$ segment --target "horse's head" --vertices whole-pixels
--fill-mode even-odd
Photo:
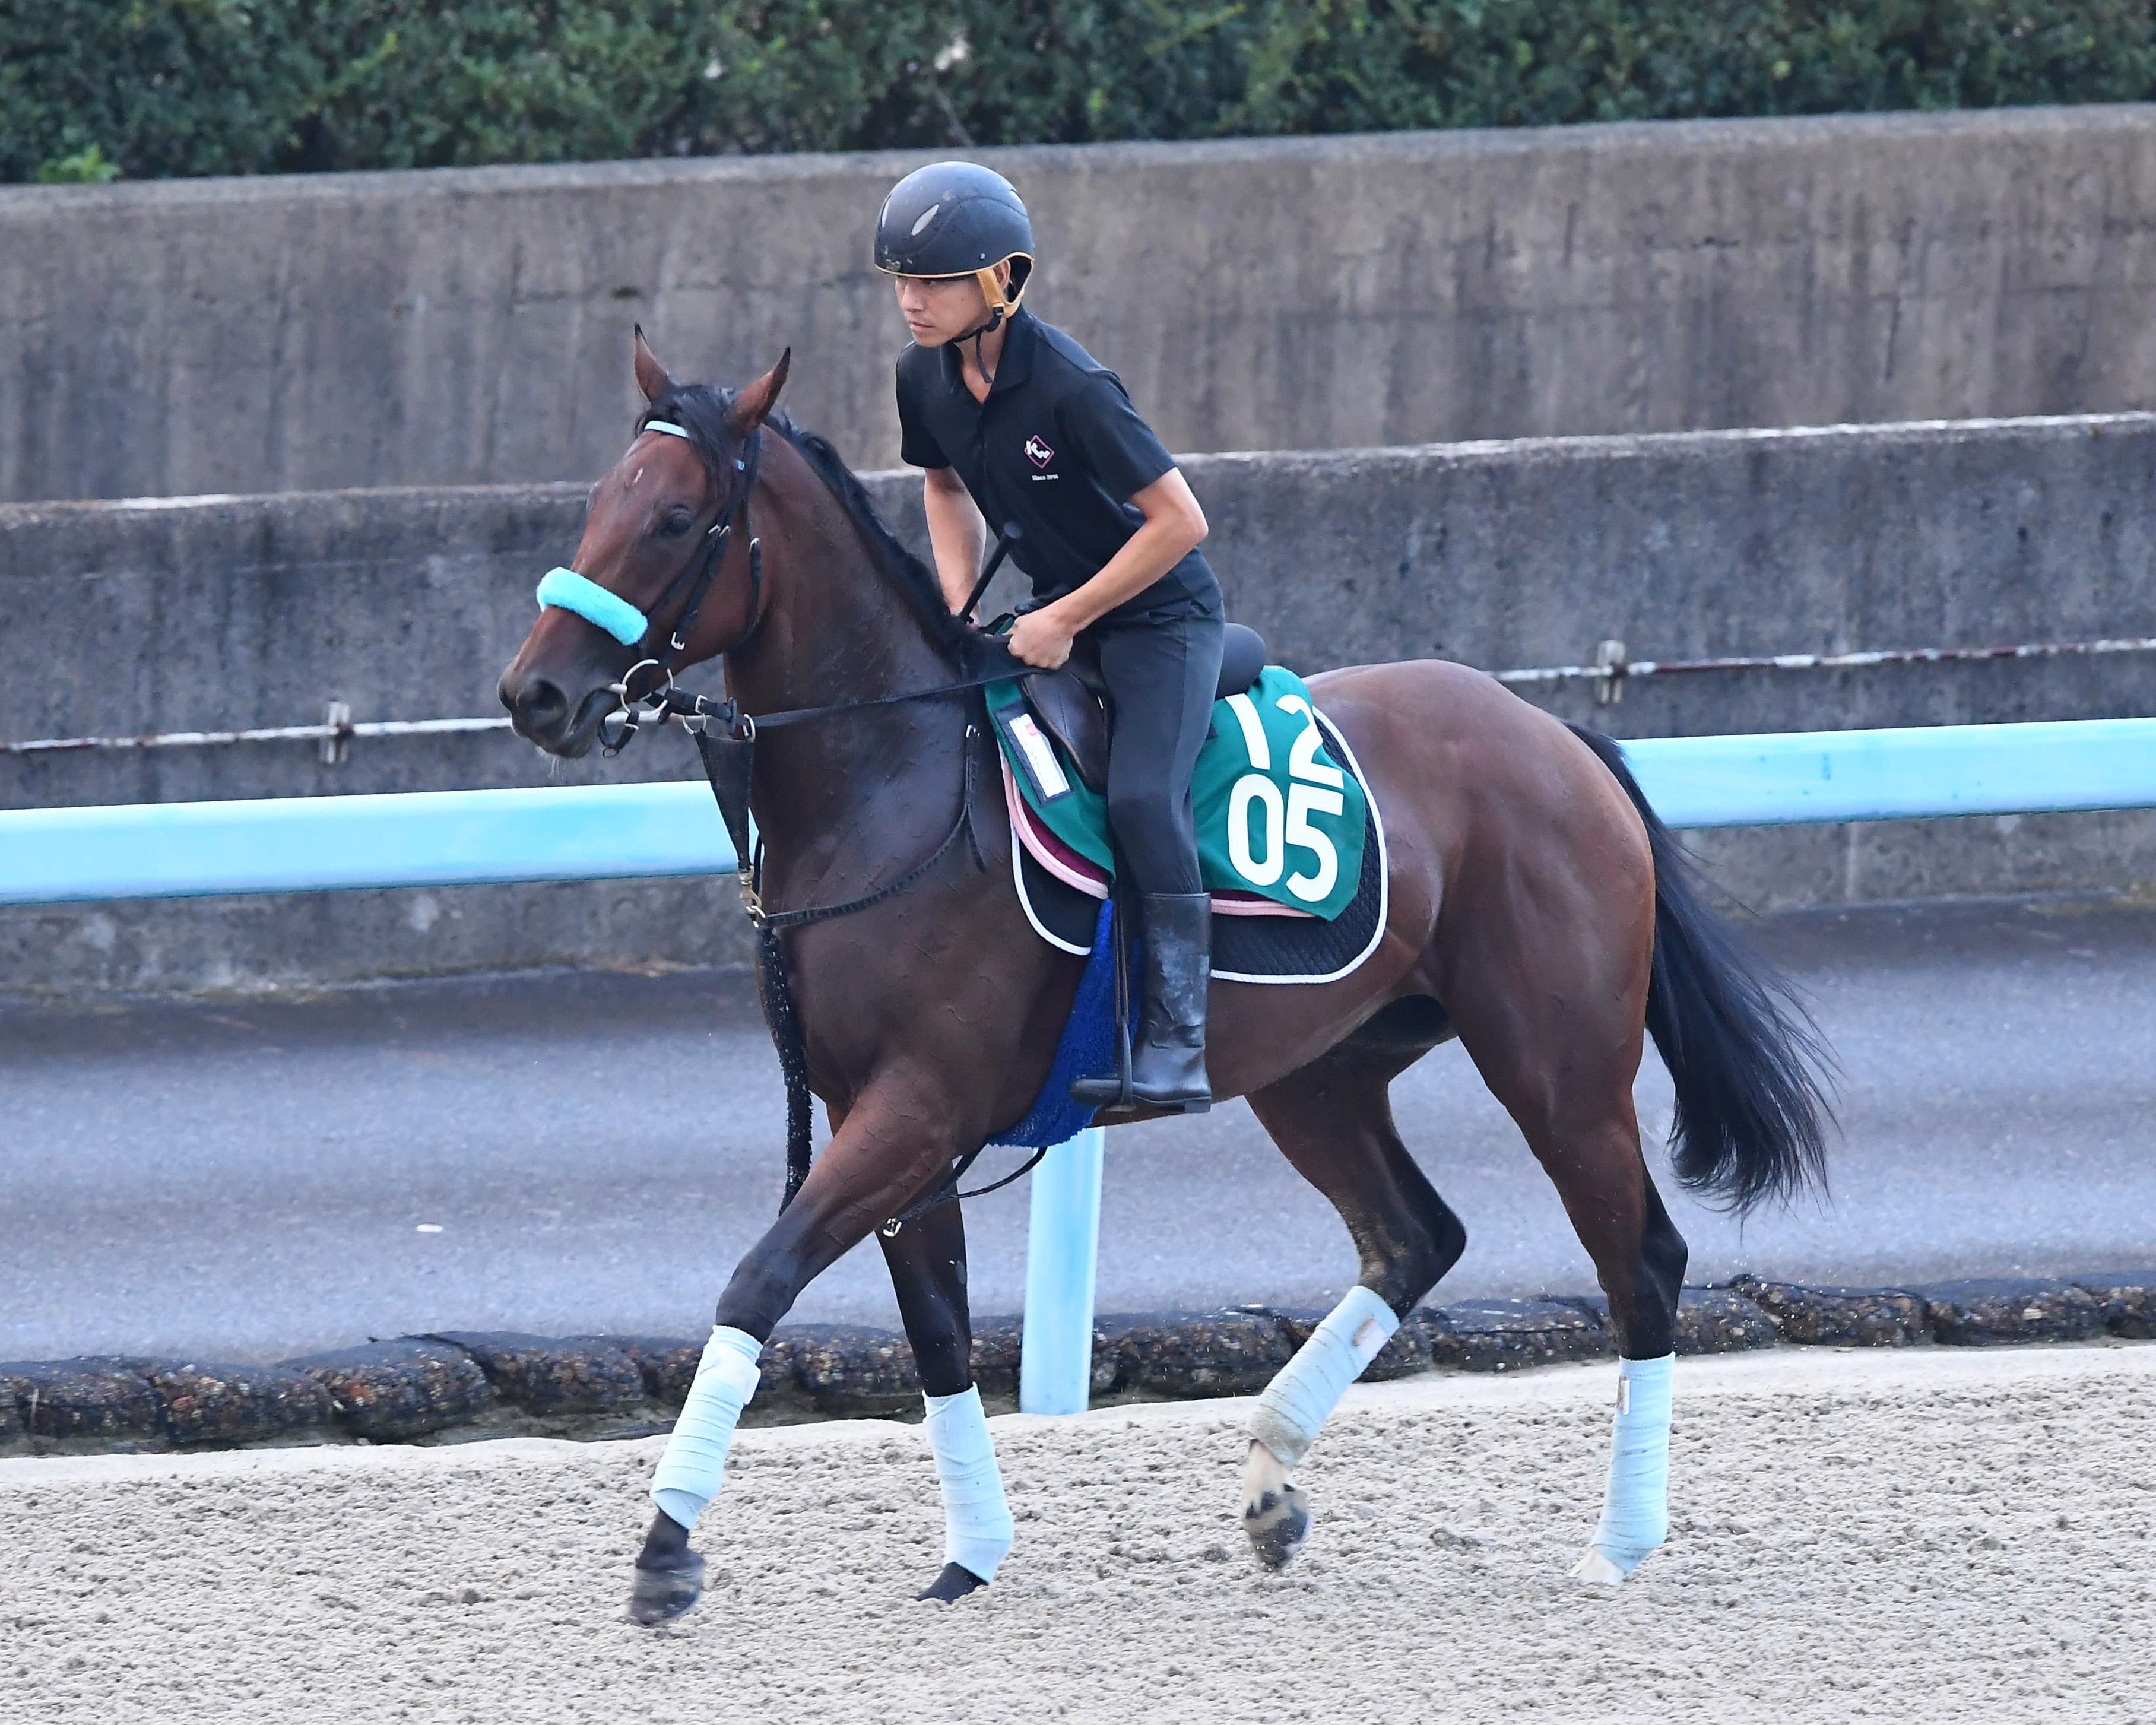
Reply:
[[[730,532],[756,475],[750,441],[773,411],[787,376],[789,355],[754,382],[732,395],[701,386],[677,387],[637,331],[634,373],[648,408],[625,454],[594,488],[573,565],[552,572],[541,587],[541,614],[499,682],[498,693],[517,733],[552,754],[573,757],[588,752],[608,714],[664,683],[668,674],[730,650],[754,629],[759,602],[744,532]]]

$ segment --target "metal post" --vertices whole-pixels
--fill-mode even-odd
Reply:
[[[352,709],[347,702],[332,700],[325,704],[324,725],[335,734],[321,738],[319,746],[320,760],[325,764],[335,765],[346,763],[349,754],[349,744],[352,732]]]
[[[1019,1389],[1020,1411],[1046,1415],[1085,1412],[1090,1399],[1096,1272],[1104,1149],[1104,1131],[1095,1127],[1050,1149],[1032,1174]]]

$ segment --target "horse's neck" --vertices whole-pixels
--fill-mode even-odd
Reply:
[[[752,713],[861,701],[950,682],[957,671],[931,636],[930,626],[899,584],[902,576],[883,567],[842,506],[798,453],[780,446],[792,459],[751,501],[765,558],[763,616],[747,643],[727,658],[728,691]]]
[[[830,508],[787,509],[764,527],[766,613],[753,638],[726,663],[728,691],[751,714],[863,701],[947,684],[960,675],[905,593],[870,555],[859,534],[833,501]],[[879,864],[887,850],[950,818],[964,719],[952,699],[896,704],[774,732],[758,739],[755,813],[774,868],[803,886],[839,886],[836,877]],[[861,831],[873,827],[878,840],[865,845]]]

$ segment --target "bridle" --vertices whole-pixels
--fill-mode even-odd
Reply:
[[[702,542],[648,614],[588,578],[566,569],[551,571],[537,591],[541,604],[574,611],[630,647],[649,649],[661,614],[677,592],[686,592],[662,646],[638,659],[610,689],[619,704],[600,720],[599,738],[605,755],[616,756],[646,726],[675,720],[692,736],[737,857],[740,896],[756,932],[760,1002],[781,1063],[788,1097],[787,1173],[781,1210],[789,1204],[808,1175],[811,1162],[811,1108],[805,1050],[778,934],[782,930],[849,916],[901,894],[929,874],[964,839],[979,870],[988,868],[973,824],[977,747],[983,728],[968,719],[963,740],[960,808],[953,826],[934,850],[886,886],[839,903],[779,911],[768,910],[762,894],[762,844],[750,819],[755,745],[759,732],[811,723],[879,707],[971,691],[1034,672],[990,635],[979,638],[1002,661],[952,682],[892,695],[752,716],[730,698],[717,700],[679,689],[674,678],[737,524],[747,536],[750,585],[747,629],[726,652],[737,654],[756,634],[762,621],[762,548],[749,524],[749,501],[759,472],[762,428],[757,428],[732,460],[733,486]],[[998,1189],[1026,1173],[1046,1153],[1045,1147],[1014,1173],[974,1192],[960,1194],[957,1182],[982,1153],[978,1147],[957,1158],[946,1178],[924,1199],[882,1224],[886,1236],[941,1203]],[[1018,532],[1009,527],[966,609],[969,614]],[[652,418],[639,428],[696,441],[684,427]],[[636,679],[647,668],[655,674],[652,687],[641,697],[633,692]]]
[[[688,590],[663,646],[640,657],[608,689],[619,703],[600,721],[599,740],[606,757],[617,756],[646,726],[675,720],[699,737],[716,733],[751,742],[757,732],[817,721],[857,711],[962,692],[1031,675],[1037,668],[1011,659],[1001,641],[985,631],[977,637],[992,662],[986,670],[943,684],[892,695],[750,716],[732,701],[688,693],[675,687],[675,675],[737,525],[748,535],[749,590],[747,630],[725,651],[737,654],[757,634],[762,621],[762,552],[749,521],[750,499],[760,472],[762,429],[751,432],[731,465],[737,476],[730,495],[691,558],[669,583],[648,614],[573,570],[557,567],[541,582],[539,603],[574,611],[627,645],[647,649],[659,628],[657,619],[678,593]],[[1015,522],[1006,524],[962,614],[968,619],[1022,531]],[[695,440],[682,426],[654,419],[639,428]],[[635,680],[648,669],[654,674],[652,686],[640,696],[634,692]]]
[[[759,474],[762,432],[761,426],[747,434],[740,454],[733,458],[732,493],[693,556],[651,608],[649,625],[637,645],[646,648],[670,600],[685,586],[687,591],[662,648],[636,661],[610,689],[620,704],[600,720],[599,739],[604,756],[616,756],[647,723],[663,723],[672,713],[675,675],[729,547],[737,521],[748,537],[749,588],[748,629],[730,651],[737,650],[755,635],[762,623],[762,546],[748,524],[749,501]],[[687,429],[668,422],[648,419],[641,429],[693,439]],[[655,673],[653,686],[641,700],[633,692],[638,675],[648,668]]]

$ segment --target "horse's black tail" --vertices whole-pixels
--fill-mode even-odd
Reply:
[[[1674,1167],[1682,1185],[1716,1195],[1740,1214],[1765,1199],[1793,1198],[1810,1183],[1825,1186],[1825,1128],[1833,1117],[1828,1094],[1834,1063],[1821,1034],[1789,982],[1742,941],[1735,929],[1709,906],[1706,885],[1693,860],[1650,808],[1615,743],[1599,732],[1569,726],[1617,778],[1646,824],[1656,880],[1656,933],[1645,1024],[1673,1080],[1676,1101],[1671,1139]]]

